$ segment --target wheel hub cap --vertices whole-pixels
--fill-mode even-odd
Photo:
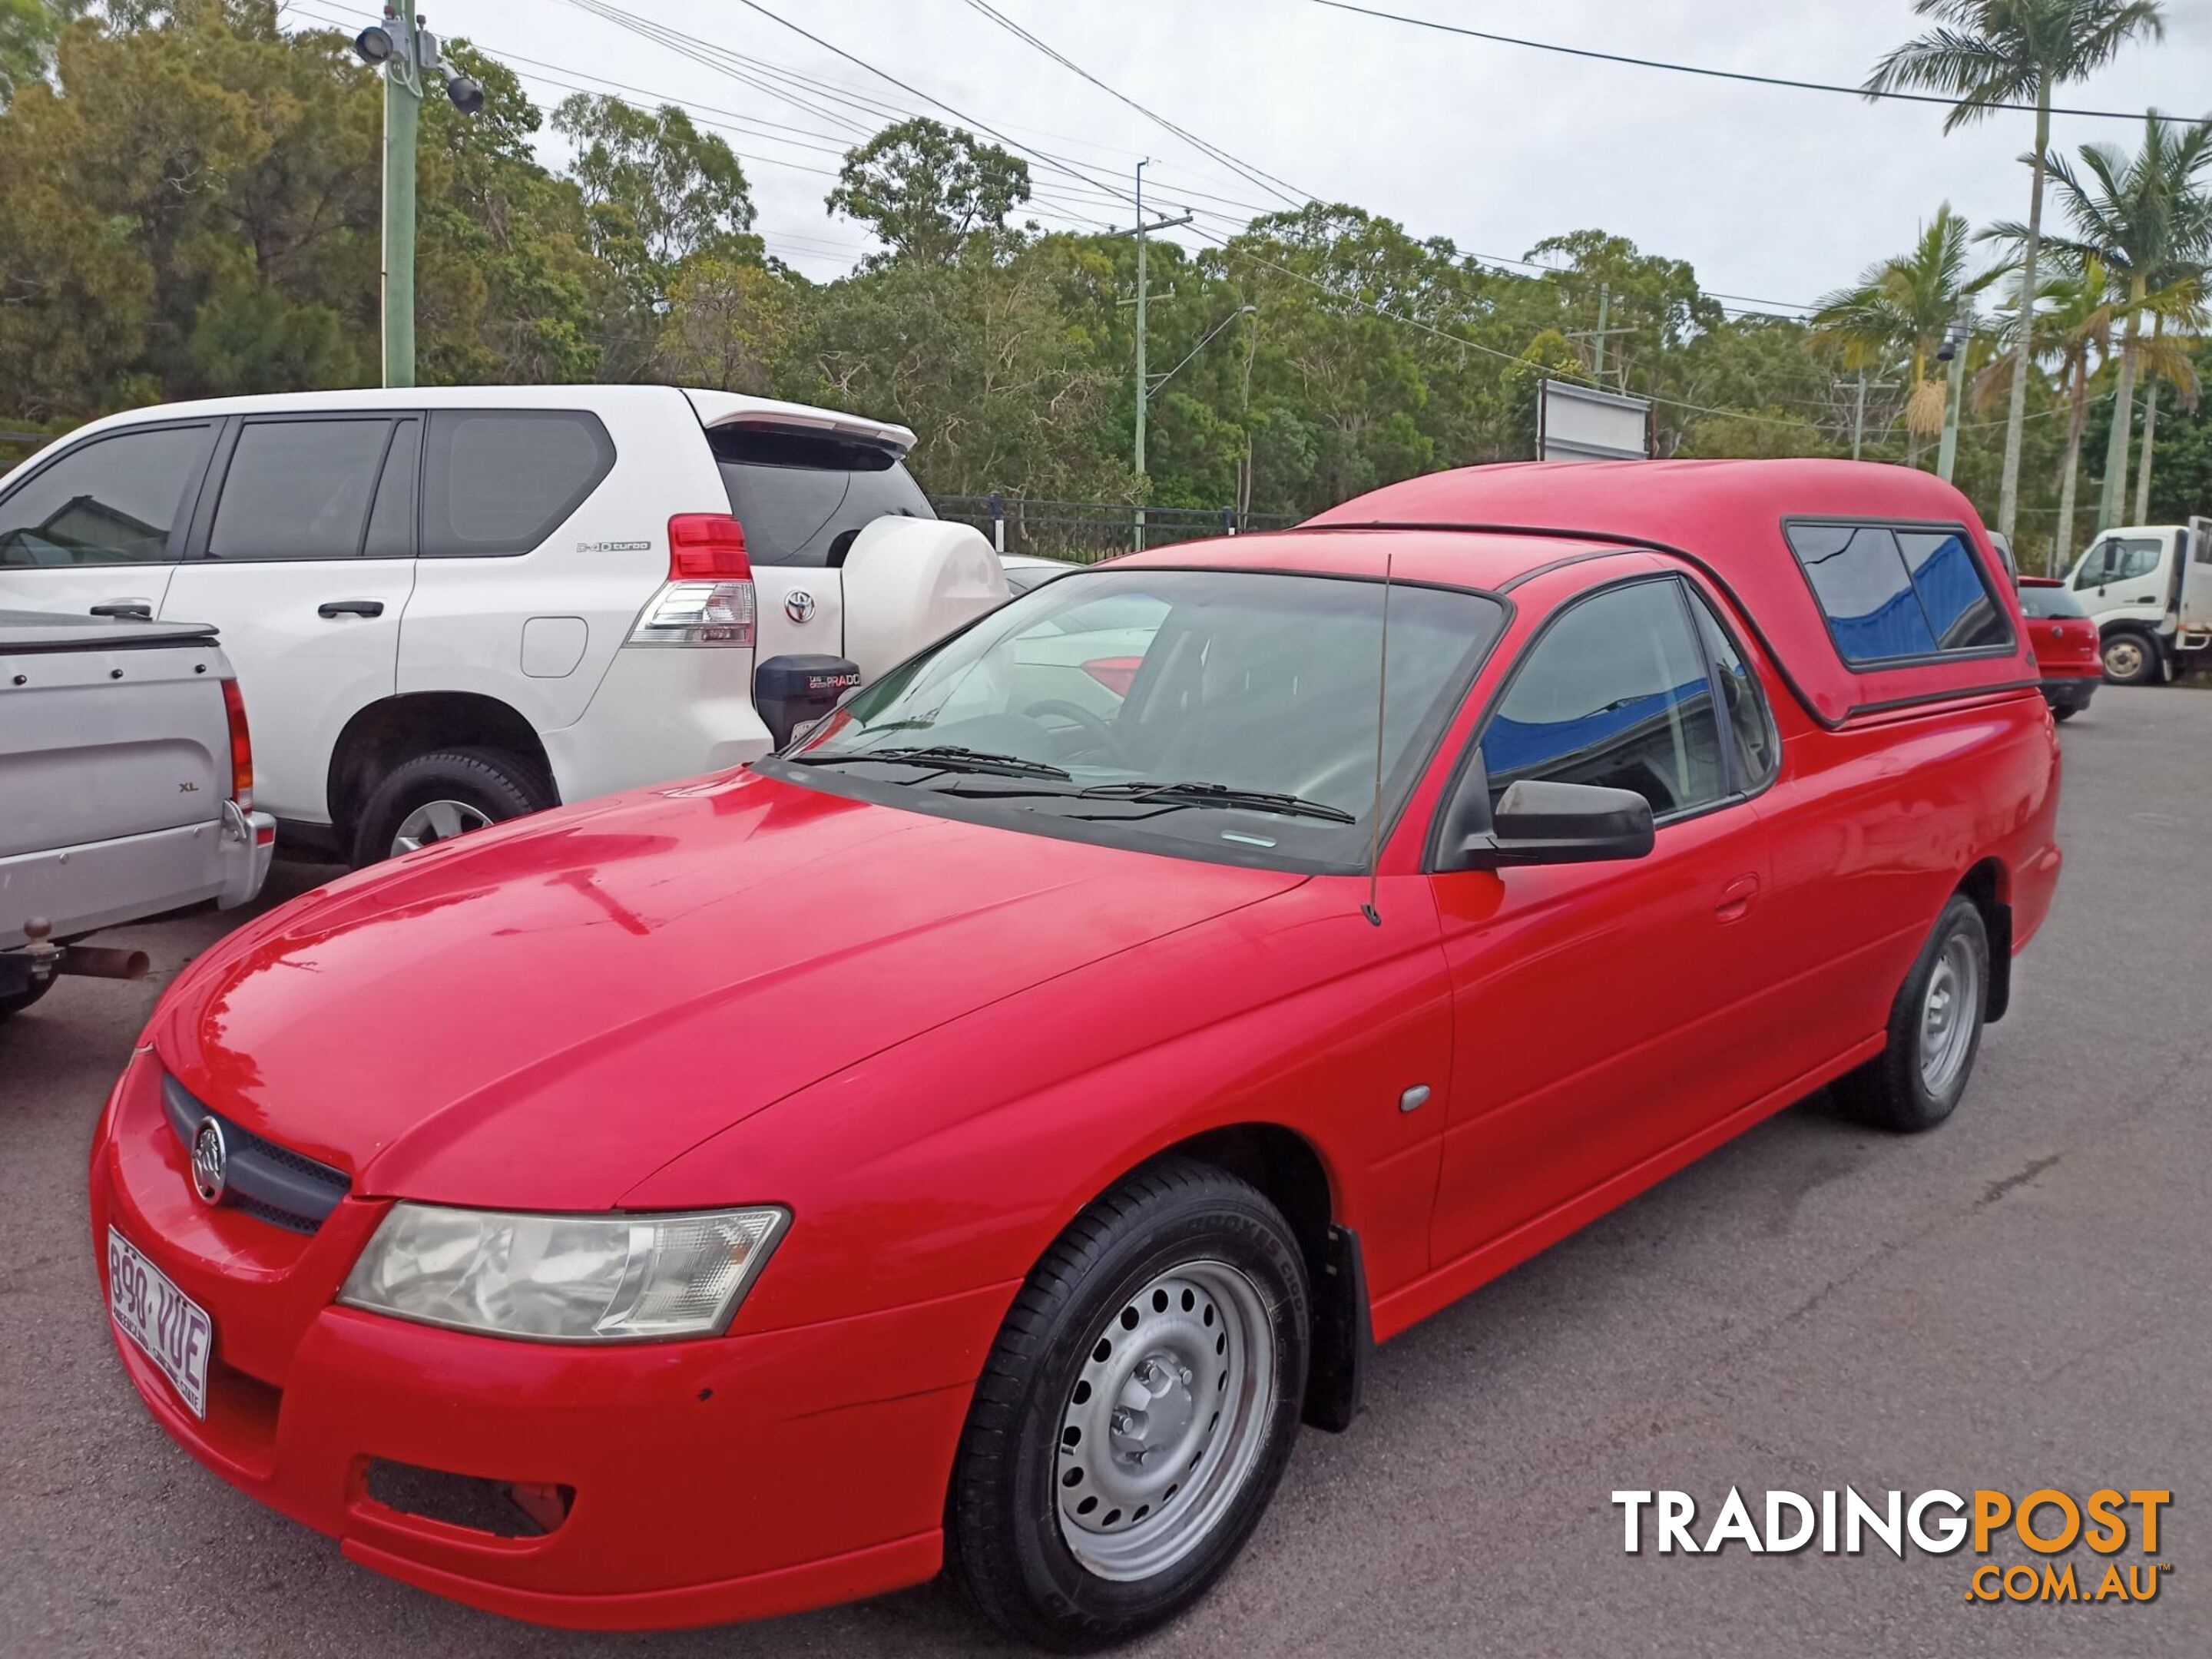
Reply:
[[[1147,1283],[1097,1332],[1063,1407],[1054,1476],[1061,1536],[1083,1566],[1103,1577],[1126,1581],[1149,1577],[1182,1558],[1218,1523],[1255,1462],[1273,1411],[1274,1358],[1272,1328],[1265,1299],[1247,1275],[1224,1262],[1197,1262],[1177,1267]]]
[[[396,856],[492,825],[492,818],[480,809],[463,801],[440,799],[426,803],[408,814],[397,829],[392,846],[392,855]]]
[[[1919,1053],[1923,1085],[1931,1095],[1942,1096],[1955,1084],[1966,1062],[1973,1037],[1981,995],[1978,963],[1965,937],[1953,937],[1946,944],[1931,972],[1924,995],[1919,1036]]]

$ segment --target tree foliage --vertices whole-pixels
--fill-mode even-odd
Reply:
[[[838,280],[814,284],[765,255],[738,159],[683,112],[578,95],[553,112],[568,163],[549,168],[538,149],[546,121],[509,70],[454,41],[447,54],[487,92],[478,117],[426,102],[418,186],[417,371],[426,383],[654,379],[844,406],[915,428],[917,470],[931,489],[1304,514],[1422,470],[1526,458],[1540,380],[1600,381],[1609,388],[1651,398],[1656,452],[1667,456],[1849,454],[1857,428],[1869,459],[1912,460],[1929,421],[1906,419],[1913,385],[1933,386],[1933,343],[1974,287],[1964,224],[1943,209],[1915,246],[1877,263],[1816,322],[1723,309],[1686,264],[1595,227],[1545,238],[1509,271],[1352,203],[1317,203],[1257,218],[1218,247],[1149,244],[1147,477],[1133,474],[1135,243],[1128,237],[1050,233],[1013,222],[1030,194],[1028,166],[997,146],[931,120],[901,121],[849,152],[827,205],[869,228],[884,251]],[[0,425],[59,428],[132,404],[219,393],[372,384],[378,372],[380,85],[336,32],[282,33],[272,0],[111,0],[92,16],[42,0],[28,32],[23,0],[0,3]],[[2136,356],[2176,398],[2192,386],[2203,288],[2179,270],[2152,281],[2132,313],[2120,250],[2039,280],[2033,413],[2025,424],[2023,554],[2051,541],[2071,458],[2096,450],[2129,314],[2151,318]],[[2166,410],[2152,499],[2212,471],[2205,416]],[[1984,503],[1996,493],[2002,420],[1962,421],[1957,477]],[[1986,336],[1969,348],[1978,386],[2010,384]]]
[[[1006,216],[1031,196],[1028,165],[1008,151],[925,117],[889,126],[847,154],[828,207],[865,225],[889,250],[889,257],[948,265],[957,256],[972,232],[1002,228]]]

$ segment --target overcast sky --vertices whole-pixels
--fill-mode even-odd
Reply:
[[[1945,198],[1976,224],[2025,215],[2032,115],[2001,115],[1946,138],[1940,108],[1734,83],[1573,58],[1438,33],[1287,0],[994,0],[1010,15],[1103,81],[1241,160],[1320,198],[1347,200],[1486,256],[1520,256],[1542,237],[1587,227],[1628,235],[1646,251],[1689,259],[1708,291],[1802,307],[1906,244]],[[949,116],[732,0],[629,0],[629,13],[714,43],[767,71],[793,71],[822,84],[777,96],[559,0],[422,0],[438,31],[471,36],[526,74],[587,84],[580,71],[696,106],[744,157],[770,251],[817,278],[840,274],[867,249],[864,232],[822,207],[842,150],[877,119],[855,101]],[[1198,222],[1219,234],[1277,199],[1033,50],[960,0],[763,0],[763,5],[969,116],[1125,191],[1135,161],[1148,155],[1147,201],[1235,216]],[[1856,83],[1884,51],[1926,27],[1906,0],[1374,0],[1381,8],[1567,45],[1804,79]],[[2212,104],[2212,2],[2168,0],[2165,43],[2137,47],[2060,101],[2102,108],[2203,113]],[[1055,224],[1128,223],[1129,205],[1030,156],[1038,217]],[[2139,143],[2141,124],[2059,117],[2053,143]],[[351,14],[339,0],[295,0],[302,17],[330,21]],[[549,109],[566,91],[542,79],[526,82]]]

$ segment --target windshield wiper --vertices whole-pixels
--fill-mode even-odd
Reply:
[[[1161,805],[1248,810],[1287,816],[1311,817],[1347,824],[1358,823],[1356,816],[1329,805],[1292,794],[1244,789],[1218,783],[1198,781],[1162,782],[1133,781],[1090,787],[1074,793],[1084,798],[1115,799]]]
[[[879,762],[897,763],[949,771],[971,772],[1022,777],[1040,777],[1066,781],[1072,776],[1066,770],[1049,763],[1009,755],[975,750],[958,745],[944,744],[921,746],[895,746],[872,750],[783,757],[788,764],[825,765]]]

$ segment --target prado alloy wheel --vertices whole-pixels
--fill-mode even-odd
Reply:
[[[359,867],[428,848],[557,804],[553,792],[531,762],[507,751],[486,749],[446,750],[416,757],[392,769],[371,792],[355,823],[351,842],[352,862]]]
[[[489,827],[494,820],[488,813],[467,801],[441,798],[426,803],[410,811],[395,830],[390,850],[392,857],[418,850],[423,847],[454,838],[471,830]]]

